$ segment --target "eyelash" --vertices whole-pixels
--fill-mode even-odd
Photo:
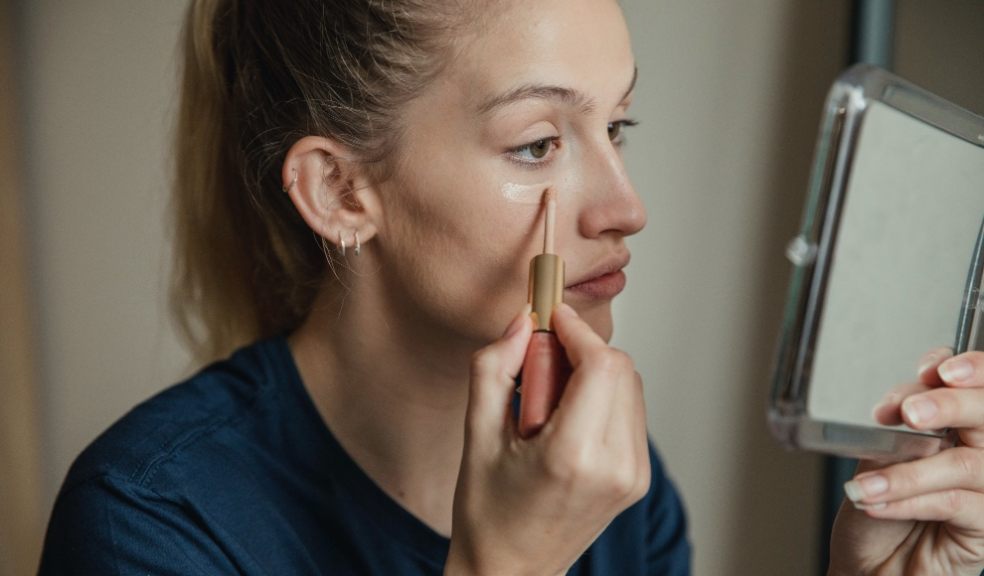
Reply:
[[[525,167],[531,168],[535,168],[544,166],[550,162],[549,155],[552,150],[556,147],[559,137],[551,137],[536,140],[512,149],[508,151],[508,156],[510,160]],[[621,147],[625,145],[625,135],[623,129],[639,125],[638,121],[630,119],[624,119],[611,122],[609,126],[618,126],[618,135],[610,141],[617,147]],[[545,142],[550,142],[551,149],[543,159],[539,159],[529,160],[520,158],[521,154],[529,152],[534,146]]]

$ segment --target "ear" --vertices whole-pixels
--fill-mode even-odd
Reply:
[[[363,167],[349,150],[332,139],[314,136],[304,136],[288,149],[282,169],[283,186],[302,218],[315,233],[337,246],[343,241],[349,249],[354,246],[356,233],[363,245],[376,234],[380,216],[378,194]]]

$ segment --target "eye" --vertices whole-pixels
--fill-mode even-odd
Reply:
[[[607,127],[609,140],[618,145],[624,144],[625,136],[623,133],[624,128],[638,125],[637,121],[626,119],[609,123]]]
[[[533,143],[528,146],[529,151],[532,156],[537,159],[542,159],[549,153],[551,146],[551,140],[539,140]]]
[[[510,158],[520,163],[527,164],[542,164],[548,160],[544,160],[557,145],[559,139],[555,137],[540,139],[535,141],[513,149],[509,151]]]

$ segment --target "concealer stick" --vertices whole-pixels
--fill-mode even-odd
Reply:
[[[546,423],[558,403],[570,371],[566,356],[552,328],[551,318],[554,307],[563,301],[564,281],[564,262],[554,251],[554,233],[556,218],[556,194],[549,188],[544,192],[543,199],[545,215],[543,253],[531,259],[528,298],[532,307],[531,316],[534,323],[534,331],[525,358],[521,375],[521,394],[518,426],[520,435],[524,438],[534,436]]]

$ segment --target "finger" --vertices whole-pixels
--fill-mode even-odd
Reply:
[[[912,395],[904,399],[901,405],[901,412],[905,423],[912,428],[918,430],[934,430],[946,428],[984,428],[984,388],[963,389],[947,388],[938,388]]]
[[[634,373],[634,366],[626,354],[610,347],[567,304],[561,304],[554,311],[553,322],[557,336],[569,359],[572,371],[556,411],[552,417],[554,429],[559,433],[569,435],[574,442],[591,437],[600,442],[604,437],[611,413],[616,383]]]
[[[908,396],[927,391],[930,387],[921,383],[908,383],[896,387],[883,398],[880,403],[876,405],[872,411],[873,418],[880,424],[890,426],[904,423],[901,412],[901,404]]]
[[[551,317],[553,327],[561,344],[564,348],[570,361],[572,368],[576,369],[588,358],[598,351],[608,348],[607,343],[582,319],[578,315],[574,309],[565,303],[561,303],[555,308]]]
[[[497,431],[501,431],[504,424],[512,419],[512,398],[515,386],[515,380],[521,369],[525,354],[532,332],[532,322],[529,316],[529,306],[526,306],[520,314],[515,317],[502,337],[474,354],[471,365],[470,390],[466,420],[468,432],[484,435]]]
[[[592,360],[573,370],[551,420],[555,434],[566,437],[576,443],[592,440],[600,443],[605,437],[608,426],[613,417],[613,408],[619,387],[634,373],[634,365],[625,353],[614,349],[606,349],[599,353],[603,358],[599,360]]]
[[[632,377],[624,378],[612,383],[612,408],[606,422],[597,453],[600,459],[597,463],[612,474],[615,488],[614,494],[618,496],[626,508],[645,494],[644,488],[648,488],[651,472],[648,459],[648,449],[646,445],[644,405],[642,399],[642,384],[638,373],[633,371]]]
[[[640,375],[637,371],[635,374],[632,398],[633,410],[633,427],[631,432],[634,436],[635,452],[635,460],[638,472],[637,479],[639,484],[636,495],[640,498],[644,497],[650,488],[652,471],[649,455],[647,424],[643,383]]]
[[[917,371],[918,381],[928,386],[937,387],[943,385],[937,370],[941,363],[953,356],[953,350],[949,347],[940,347],[927,352],[919,361]]]
[[[984,513],[984,494],[967,490],[955,489],[925,494],[902,500],[866,506],[862,509],[868,516],[880,519],[943,522],[954,528],[969,531],[978,536],[984,535],[980,520]]]
[[[624,378],[614,383],[612,406],[606,425],[604,436],[608,451],[618,451],[634,461],[639,457],[640,426],[644,428],[645,423],[639,419],[639,408],[643,404],[641,378],[634,370],[631,378]]]
[[[967,388],[976,387],[984,387],[984,352],[978,351],[971,351],[953,357],[940,364],[937,370],[940,377],[947,386]]]
[[[970,490],[984,493],[984,450],[967,447],[956,447],[918,460],[896,464],[879,469],[860,473],[844,485],[845,494],[854,502],[867,506],[879,503],[903,500],[922,495],[951,490]]]

